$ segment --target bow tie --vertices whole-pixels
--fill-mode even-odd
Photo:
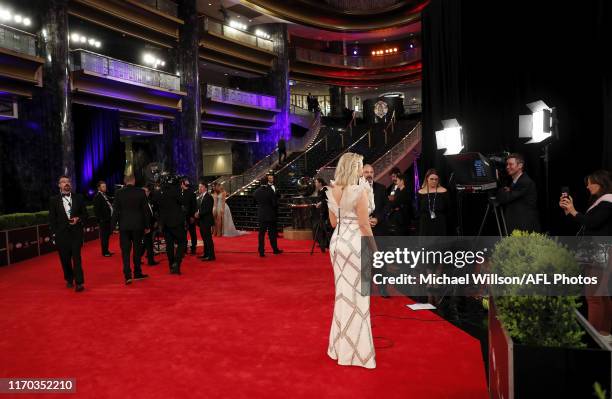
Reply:
[[[63,193],[62,192],[62,197],[69,197],[72,195],[69,193],[67,194]]]

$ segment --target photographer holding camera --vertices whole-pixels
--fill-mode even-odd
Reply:
[[[165,237],[166,245],[166,251],[170,267],[170,274],[181,275],[180,268],[181,264],[187,245],[186,230],[185,226],[186,216],[182,206],[181,189],[178,178],[174,176],[167,176],[162,176],[161,189],[153,194],[153,202],[156,204],[159,211],[159,222]]]

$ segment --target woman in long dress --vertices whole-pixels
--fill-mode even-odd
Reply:
[[[334,314],[329,338],[328,355],[340,365],[351,365],[372,368],[376,367],[375,356],[370,317],[370,297],[361,293],[361,236],[370,237],[368,242],[373,243],[372,233],[369,221],[371,188],[368,184],[358,184],[363,172],[363,156],[352,153],[346,153],[340,159],[336,169],[333,187],[327,191],[330,222],[334,229],[330,244],[330,254],[334,270],[335,292]]]
[[[214,190],[213,199],[214,197],[213,216],[214,214],[215,223],[214,236],[223,236],[223,229],[225,201],[225,191],[221,184],[216,184]]]

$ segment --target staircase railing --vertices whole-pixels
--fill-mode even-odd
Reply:
[[[287,148],[290,152],[299,151],[309,147],[314,141],[318,135],[320,131],[322,125],[321,118],[321,113],[317,112],[308,132],[302,137],[298,138],[292,138],[287,144]]]
[[[422,134],[422,126],[420,121],[410,133],[409,133],[401,140],[372,164],[374,170],[378,173],[385,173],[386,169],[390,170],[400,160],[401,160],[412,147],[421,140]]]
[[[335,171],[335,166],[331,166],[343,155],[351,150],[360,143],[364,141],[367,136],[368,140],[368,148],[372,148],[372,129],[370,129],[350,146],[345,149],[339,154],[331,160],[318,169],[316,174],[321,177],[329,181],[329,180],[333,178]],[[383,130],[383,132],[385,139],[385,145],[388,141],[388,134],[394,132],[396,121],[395,110],[392,115],[390,120]]]

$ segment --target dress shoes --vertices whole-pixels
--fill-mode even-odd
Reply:
[[[217,259],[214,257],[204,257],[203,256],[202,261],[213,261]]]
[[[66,287],[70,289],[74,287],[74,284],[71,282],[67,282],[66,285]]]
[[[276,249],[278,250],[273,251],[273,254],[278,255],[278,254],[282,254],[284,251],[280,249]]]
[[[264,256],[265,258],[265,254],[263,253],[259,253],[259,256],[263,258]]]
[[[147,263],[149,267],[150,266],[155,266],[159,264],[159,262],[155,261],[151,261]]]
[[[134,280],[141,280],[145,279],[149,277],[147,274],[139,274],[134,276]]]
[[[84,285],[82,284],[77,284],[75,288],[75,292],[82,292],[84,289]]]
[[[125,284],[128,285],[130,285],[132,282],[133,281],[132,278],[126,278],[125,280]]]
[[[105,257],[110,257],[114,255],[114,253],[110,252],[102,255]]]

